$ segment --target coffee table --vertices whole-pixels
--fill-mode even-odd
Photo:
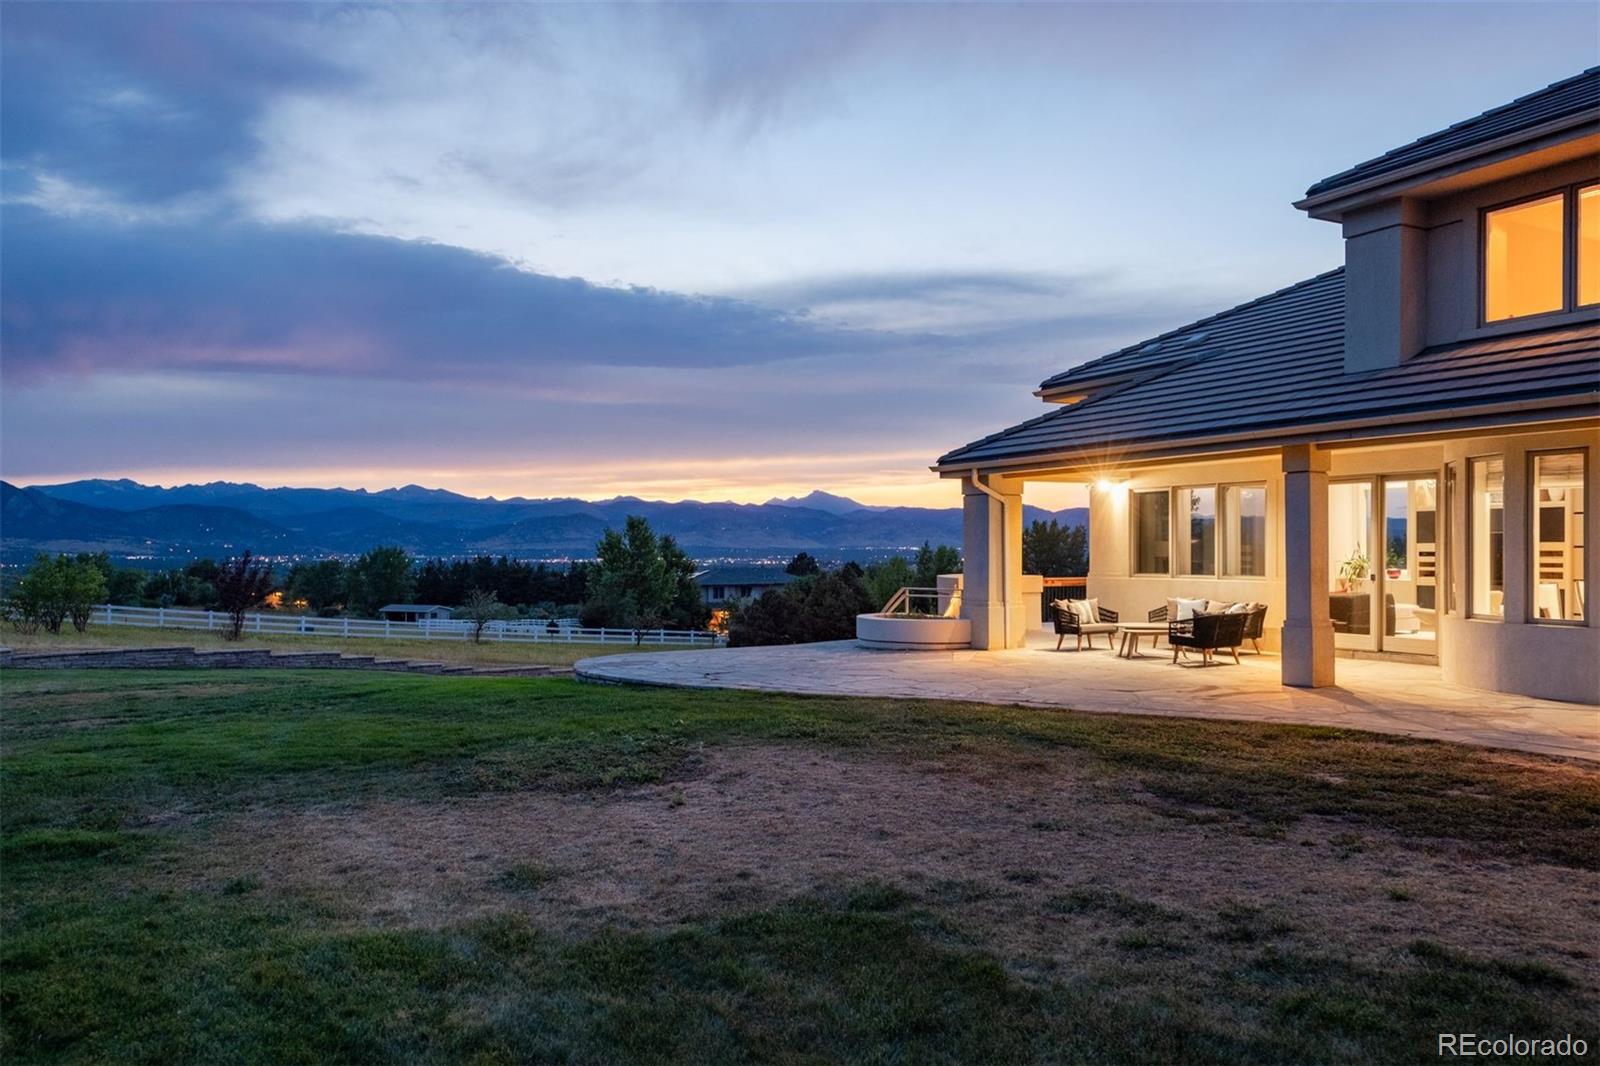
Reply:
[[[1152,638],[1152,644],[1168,632],[1168,625],[1164,622],[1133,622],[1120,624],[1121,644],[1117,652],[1118,657],[1129,659],[1142,656],[1139,646],[1141,637],[1148,636]]]

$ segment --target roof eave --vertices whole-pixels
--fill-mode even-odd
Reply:
[[[1552,138],[1562,142],[1573,138],[1562,134],[1585,136],[1600,132],[1600,123],[1593,112],[1580,112],[1556,118],[1533,127],[1515,131],[1493,140],[1463,147],[1453,152],[1420,160],[1413,164],[1334,186],[1315,193],[1310,192],[1292,205],[1317,219],[1337,221],[1344,210],[1357,205],[1444,175],[1439,173],[1472,169],[1467,165],[1477,161],[1491,162],[1487,157],[1513,155],[1527,150],[1529,145]]]
[[[1104,466],[1108,461],[1140,461],[1227,450],[1254,450],[1285,445],[1362,437],[1413,436],[1432,427],[1453,429],[1498,426],[1520,421],[1537,422],[1583,420],[1600,422],[1600,387],[1591,391],[1454,410],[1420,412],[1409,418],[1384,417],[1340,420],[1273,427],[1257,431],[1138,442],[1116,442],[1115,451],[1085,447],[993,458],[958,458],[959,453],[948,454],[929,468],[939,474],[962,474],[976,469],[983,473],[1056,465]],[[1537,411],[1540,417],[1519,418]]]

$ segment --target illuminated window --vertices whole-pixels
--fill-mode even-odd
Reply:
[[[1559,310],[1564,306],[1563,284],[1565,195],[1558,193],[1540,199],[1488,212],[1485,217],[1485,321],[1493,322]]]
[[[1216,489],[1212,487],[1181,489],[1177,491],[1177,521],[1176,525],[1178,573],[1186,575],[1214,575],[1216,571]]]
[[[1132,493],[1136,551],[1135,574],[1168,574],[1170,570],[1170,493],[1165,489],[1157,491],[1141,491]]]
[[[1504,528],[1504,462],[1500,457],[1470,460],[1469,558],[1470,562],[1470,612],[1474,617],[1503,618],[1504,570],[1503,538]]]
[[[1577,299],[1580,305],[1600,304],[1600,184],[1579,190],[1578,197]]]
[[[1224,517],[1222,555],[1223,572],[1227,576],[1265,576],[1266,516],[1266,491],[1263,485],[1232,485],[1223,487],[1223,507]]]
[[[1584,619],[1584,557],[1583,534],[1586,454],[1582,451],[1535,455],[1533,459],[1533,513],[1531,547],[1534,579],[1532,617],[1539,621],[1578,621]]]

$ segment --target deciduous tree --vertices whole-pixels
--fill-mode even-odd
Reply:
[[[272,569],[269,563],[254,558],[248,548],[241,556],[220,566],[214,579],[216,600],[221,610],[228,614],[230,628],[224,633],[227,640],[238,640],[241,634],[246,613],[262,604],[273,589]]]

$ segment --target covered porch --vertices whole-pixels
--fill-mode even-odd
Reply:
[[[1244,654],[1239,666],[1192,668],[1170,665],[1169,653],[1123,660],[1100,639],[1094,651],[1056,652],[1054,635],[1035,630],[1017,647],[1008,650],[896,652],[866,650],[853,641],[784,646],[615,655],[578,662],[577,675],[589,680],[698,688],[724,688],[839,696],[945,699],[1091,712],[1208,718],[1346,728],[1600,761],[1600,719],[1593,707],[1483,691],[1443,682],[1439,667],[1388,661],[1340,660],[1338,685],[1315,688],[1285,687],[1281,681],[1282,662],[1277,654]]]

